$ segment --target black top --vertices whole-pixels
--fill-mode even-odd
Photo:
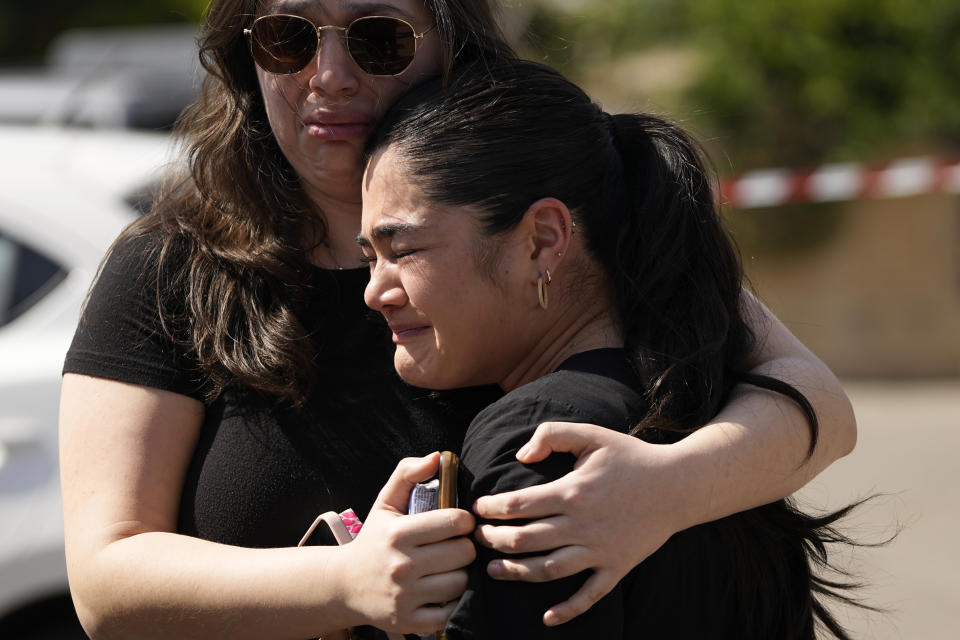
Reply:
[[[813,638],[808,568],[800,537],[790,528],[791,513],[783,501],[681,532],[631,572],[611,592],[586,613],[565,624],[550,629],[541,623],[543,612],[568,598],[585,582],[589,572],[547,583],[506,582],[489,579],[484,568],[489,561],[506,555],[478,546],[478,557],[469,570],[468,586],[446,629],[452,638],[475,639],[587,638],[758,639]],[[570,471],[575,460],[570,454],[554,454],[540,464],[522,465],[514,456],[540,423],[547,420],[584,421],[626,431],[647,407],[637,390],[640,386],[620,349],[602,349],[574,355],[555,372],[512,391],[477,415],[467,431],[462,452],[458,500],[467,506],[481,495],[494,494],[551,481]]]
[[[223,543],[249,547],[294,546],[318,513],[351,507],[363,518],[400,458],[443,449],[458,450],[466,426],[477,410],[502,394],[490,387],[438,396],[402,383],[392,367],[393,346],[380,316],[366,308],[361,295],[369,277],[366,269],[336,271],[314,270],[314,294],[307,322],[320,365],[317,386],[302,410],[288,409],[249,389],[232,388],[207,407],[201,435],[189,467],[180,505],[178,529],[181,533]],[[109,257],[91,295],[64,365],[64,372],[84,374],[172,391],[203,400],[203,383],[195,359],[162,331],[156,301],[158,235],[152,235],[120,244]]]

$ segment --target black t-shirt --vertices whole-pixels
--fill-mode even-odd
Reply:
[[[550,629],[542,624],[543,612],[568,598],[585,582],[590,572],[546,583],[505,582],[492,579],[484,571],[489,560],[509,556],[478,546],[478,558],[469,568],[468,587],[446,627],[452,638],[470,639],[593,638],[631,638],[684,640],[721,639],[813,639],[813,628],[808,567],[801,537],[793,530],[791,513],[783,501],[680,532],[620,581],[616,588],[587,612],[565,624]],[[518,388],[480,412],[468,428],[462,452],[458,500],[466,506],[482,495],[495,494],[551,481],[571,471],[575,459],[569,454],[554,454],[539,464],[523,465],[514,456],[543,420],[583,421],[625,431],[645,413],[647,405],[637,390],[641,387],[620,349],[601,349],[578,354],[565,361],[556,371]]]
[[[206,408],[204,424],[188,470],[180,505],[178,529],[181,533],[223,543],[249,547],[294,546],[318,513],[352,507],[362,519],[400,458],[443,449],[458,450],[469,419],[501,393],[488,387],[438,396],[402,383],[392,367],[393,345],[379,315],[366,308],[361,295],[369,277],[366,269],[336,271],[315,269],[308,323],[320,371],[315,389],[302,409],[289,409],[248,388],[232,387]],[[154,234],[121,243],[110,255],[94,287],[65,362],[64,372],[83,374],[167,390],[203,400],[204,383],[195,358],[163,331],[156,301],[159,235]],[[169,282],[169,274],[160,273],[160,283]]]

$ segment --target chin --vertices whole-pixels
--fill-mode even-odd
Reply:
[[[430,366],[426,363],[421,363],[410,359],[398,351],[395,357],[395,369],[399,376],[408,384],[425,389],[438,390],[444,390],[470,386],[470,382],[453,380],[448,376],[443,375],[439,366]]]
[[[396,370],[399,376],[407,383],[414,386],[426,389],[437,390],[449,389],[455,387],[444,383],[438,375],[432,375],[429,371],[425,371],[416,367],[406,367],[397,366]]]

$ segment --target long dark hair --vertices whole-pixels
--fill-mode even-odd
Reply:
[[[556,197],[568,206],[592,258],[601,266],[630,361],[637,373],[650,409],[633,430],[634,435],[658,443],[675,442],[709,421],[726,402],[734,385],[744,382],[782,393],[798,403],[808,418],[811,452],[817,441],[817,415],[801,392],[781,380],[748,372],[748,358],[756,342],[745,302],[744,277],[737,248],[723,226],[704,159],[698,145],[678,127],[653,115],[608,115],[575,85],[550,68],[532,62],[506,61],[484,70],[469,66],[456,70],[445,89],[439,82],[413,89],[390,109],[366,147],[368,156],[389,146],[426,199],[438,204],[472,208],[485,234],[492,237],[517,225],[531,204],[544,197]],[[812,634],[813,616],[841,639],[847,636],[814,595],[820,593],[850,601],[842,592],[846,585],[810,575],[808,562],[827,565],[826,542],[850,542],[831,526],[847,510],[813,519],[781,501],[745,515],[749,528],[759,536],[793,540],[794,560],[765,555],[779,571],[760,576],[747,560],[732,579],[752,594],[760,583],[773,587],[761,592],[743,619],[747,629],[780,629],[794,638]],[[802,598],[791,610],[774,584],[779,575],[794,585],[799,578]],[[593,284],[573,281],[573,290],[583,296]],[[737,524],[717,531],[742,531]]]
[[[304,194],[298,176],[284,156],[271,132],[247,40],[242,31],[253,21],[260,3],[256,0],[218,0],[212,4],[199,39],[200,63],[207,72],[198,101],[185,111],[176,127],[188,162],[168,177],[156,198],[153,212],[133,225],[117,240],[159,231],[164,239],[159,251],[158,300],[165,329],[198,357],[210,402],[229,386],[238,383],[300,405],[311,388],[317,361],[302,316],[309,295],[312,270],[307,260],[307,238],[322,242],[327,229]],[[432,12],[441,43],[443,73],[447,72],[456,60],[477,62],[514,57],[498,26],[494,10],[495,0],[424,0],[425,7]]]

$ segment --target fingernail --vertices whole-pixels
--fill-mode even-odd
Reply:
[[[487,567],[487,571],[490,576],[495,578],[505,576],[504,566],[502,562],[503,561],[495,560],[488,563]]]
[[[476,543],[484,547],[488,548],[492,548],[489,542],[482,531],[480,527],[475,529],[473,538]]]
[[[553,610],[548,610],[544,615],[543,621],[545,625],[550,627],[558,625],[560,621],[557,615]]]
[[[530,447],[530,444],[526,444],[520,448],[515,456],[519,459],[525,457],[529,451]]]

